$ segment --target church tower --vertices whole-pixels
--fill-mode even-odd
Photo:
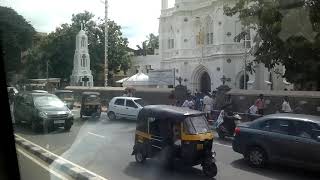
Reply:
[[[81,29],[77,35],[76,38],[76,47],[74,56],[73,69],[70,81],[71,86],[83,86],[92,87],[93,85],[93,77],[90,68],[90,58],[88,50],[88,38],[84,30],[83,31],[83,26],[81,23]]]

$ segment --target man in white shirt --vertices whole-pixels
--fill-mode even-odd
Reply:
[[[208,92],[207,92],[203,99],[203,102],[204,106],[203,111],[207,114],[207,118],[210,119],[211,119],[211,115],[212,103],[213,102],[211,97],[210,97]]]
[[[287,113],[291,113],[292,111],[292,110],[288,101],[288,96],[286,96],[285,95],[284,100],[282,104],[282,110],[281,108],[282,112]]]

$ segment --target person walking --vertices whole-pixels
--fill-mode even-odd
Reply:
[[[258,114],[263,115],[264,115],[264,113],[265,103],[263,94],[260,94],[258,98],[255,102],[255,106],[256,106],[258,110]]]
[[[206,92],[206,94],[203,99],[203,103],[204,107],[203,110],[206,114],[208,119],[211,119],[211,115],[212,103],[212,99],[209,95],[209,92]]]
[[[283,101],[281,111],[284,113],[291,113],[292,111],[291,107],[289,103],[288,96],[285,96]]]

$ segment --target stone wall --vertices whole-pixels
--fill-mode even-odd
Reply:
[[[134,94],[135,97],[138,97],[143,99],[146,103],[150,105],[153,104],[169,104],[169,97],[168,99],[170,92],[174,89],[164,88],[147,88],[141,89],[137,88]],[[65,89],[74,91],[75,97],[80,103],[80,101],[81,96],[82,92],[99,92],[101,95],[101,99],[103,100],[107,100],[108,103],[113,97],[119,96],[123,96],[125,88],[123,87],[89,87],[73,86],[69,86],[65,88]]]
[[[279,91],[257,90],[239,90],[233,89],[226,93],[231,95],[232,99],[233,107],[232,105],[233,111],[240,112],[246,112],[248,109],[255,101],[260,94],[264,94],[265,100],[266,105],[265,114],[270,114],[275,113],[278,109],[280,111],[284,96],[288,96],[290,105],[293,111],[299,107],[303,114],[307,114],[318,115],[320,116],[320,91]]]

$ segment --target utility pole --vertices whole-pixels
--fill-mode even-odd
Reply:
[[[243,83],[243,89],[247,89],[246,86],[246,67],[247,61],[246,63],[247,59],[247,30],[244,31],[246,31],[244,43],[245,56],[244,59],[244,75],[243,75],[244,77],[243,80],[244,78]]]
[[[107,87],[108,85],[108,0],[105,0],[105,63],[104,72],[105,76],[104,81],[105,79],[104,86]]]

